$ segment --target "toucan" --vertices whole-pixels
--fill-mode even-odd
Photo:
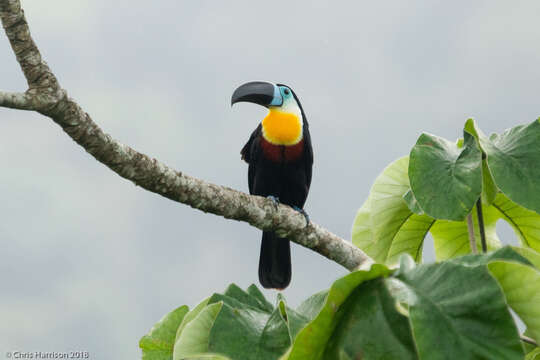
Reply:
[[[248,163],[248,184],[250,194],[268,197],[275,202],[286,204],[303,214],[306,220],[306,226],[309,225],[309,218],[303,208],[311,185],[313,158],[313,152],[307,119],[297,96],[288,85],[258,81],[244,83],[233,92],[230,105],[240,102],[249,102],[261,105],[268,109],[268,113],[254,131],[241,151],[241,158]],[[289,285],[291,278],[291,266],[290,243],[289,239],[277,237],[274,232],[264,231],[260,251],[258,274],[261,285],[265,288],[283,290]]]

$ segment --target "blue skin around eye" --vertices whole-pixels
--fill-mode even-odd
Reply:
[[[274,85],[274,93],[272,101],[270,104],[270,106],[280,106],[283,104],[284,100],[284,98],[281,93],[280,88],[276,85]]]

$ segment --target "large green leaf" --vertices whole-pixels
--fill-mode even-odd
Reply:
[[[496,232],[496,222],[502,219],[509,223],[520,240],[523,246],[530,247],[536,250],[540,250],[540,215],[532,211],[526,209],[514,203],[510,200],[502,193],[498,193],[491,206],[483,207],[484,223],[488,250],[493,250],[500,247],[500,241]],[[435,244],[435,249],[437,260],[443,260],[466,254],[470,252],[467,225],[465,221],[460,222],[444,221],[438,221],[431,227],[430,231],[433,236]],[[475,232],[475,236],[477,240],[477,246],[480,247],[480,237],[476,211],[474,209],[473,214]]]
[[[204,307],[195,317],[184,326],[174,345],[173,360],[179,360],[184,359],[190,356],[206,353],[209,347],[209,335],[217,316],[221,311],[223,304],[221,301]]]
[[[352,231],[352,240],[354,244],[362,249],[378,262],[391,264],[395,262],[401,253],[405,251],[414,257],[417,262],[421,260],[423,240],[434,220],[426,215],[418,215],[411,212],[403,198],[404,194],[410,190],[407,171],[409,166],[408,157],[404,157],[395,161],[385,168],[375,181],[368,198],[358,212],[354,221]]]
[[[187,323],[181,324],[174,349],[174,359],[195,358],[208,353],[221,355],[233,359],[275,359],[286,351],[290,346],[296,334],[310,319],[286,306],[283,298],[279,295],[277,307],[272,307],[256,287],[251,285],[246,292],[233,284],[227,288],[224,294],[215,294],[203,302],[186,316]]]
[[[480,142],[480,137],[486,138],[482,132],[477,126],[474,120],[471,118],[466,121],[463,131],[471,133],[476,139],[477,143],[482,151],[482,193],[481,197],[484,204],[490,206],[494,200],[499,190],[495,184],[487,162],[487,156],[485,150]]]
[[[452,261],[427,265],[421,265],[412,269],[400,269],[396,276],[388,279],[393,293],[408,310],[411,325],[420,359],[523,359],[523,352],[516,327],[506,304],[505,299],[495,279],[491,277],[485,265],[475,266],[467,266]]]
[[[208,302],[210,298],[206,298],[193,309],[188,312],[184,317],[179,327],[178,327],[176,332],[175,343],[182,332],[185,326],[195,318],[208,304]]]
[[[497,279],[503,290],[508,304],[518,315],[527,326],[528,334],[540,344],[540,272],[532,267],[518,263],[506,261],[494,261],[487,265],[492,275]]]
[[[396,302],[389,292],[383,279],[378,279],[364,283],[355,289],[344,304],[340,307],[336,316],[341,319],[325,349],[323,359],[391,359],[417,359],[416,350],[408,318],[396,310]]]
[[[471,252],[467,223],[466,221],[453,221],[439,220],[431,227],[430,232],[433,236],[435,253],[438,261],[444,260],[467,254]],[[496,223],[499,219],[500,215],[494,207],[484,207],[483,216],[484,214],[484,225],[487,245],[489,251],[494,250],[500,247],[501,243],[496,232]],[[480,230],[477,216],[476,207],[474,207],[472,213],[476,243],[479,252],[481,252]]]
[[[338,354],[342,349],[347,356],[358,350],[368,341],[372,343],[372,348],[365,348],[364,354],[368,358],[383,358],[374,356],[367,356],[365,351],[377,351],[384,342],[389,352],[393,354],[401,354],[404,346],[399,340],[392,337],[385,339],[373,338],[373,333],[366,330],[368,325],[379,326],[392,333],[392,329],[388,320],[384,320],[385,310],[391,311],[374,298],[385,298],[380,285],[367,288],[365,292],[361,291],[363,282],[390,275],[391,271],[383,265],[374,264],[369,271],[356,271],[334,282],[325,299],[324,305],[317,316],[299,332],[290,350],[282,359],[294,360],[301,359],[309,360],[328,359],[339,359]],[[363,322],[366,326],[363,332],[344,333],[343,330],[353,327],[358,330],[356,322]],[[365,305],[375,312],[371,314],[366,313],[362,306],[355,306],[357,302]],[[384,323],[373,325],[373,319],[382,320]],[[335,347],[336,342],[343,346]],[[389,316],[396,321],[393,317],[394,313]],[[366,316],[371,316],[368,322]]]
[[[420,263],[424,238],[429,231],[433,236],[437,260],[443,260],[470,253],[469,237],[466,221],[458,221],[436,220],[427,215],[420,215],[412,212],[404,198],[408,196],[409,205],[415,202],[414,195],[408,186],[408,158],[404,157],[390,164],[376,180],[366,201],[356,215],[352,230],[352,242],[359,247],[378,262],[394,265],[401,253],[407,253]],[[540,215],[515,204],[502,193],[498,193],[490,206],[483,207],[486,238],[489,250],[493,250],[501,246],[496,231],[496,223],[501,219],[507,221],[512,227],[524,246],[540,251]],[[477,247],[481,247],[480,237],[476,211],[474,207],[472,211]]]
[[[411,188],[417,201],[425,213],[437,219],[444,219],[457,221],[462,220],[468,215],[481,194],[482,186],[482,159],[481,152],[474,137],[465,130],[463,148],[459,147],[454,143],[439,137],[425,133],[421,135],[410,153],[409,174]]]
[[[495,199],[497,194],[499,190],[495,184],[487,163],[487,159],[482,159],[482,180],[483,178],[482,187],[482,193],[481,197],[483,204],[488,206],[492,204]]]
[[[177,309],[166,316],[140,341],[144,359],[159,360],[204,359],[208,360],[293,359],[326,360],[363,359],[451,359],[455,358],[474,359],[492,358],[501,359],[521,359],[523,355],[516,328],[501,289],[503,289],[508,303],[528,325],[528,335],[538,338],[539,313],[540,273],[532,267],[539,255],[531,250],[516,252],[509,246],[485,255],[469,255],[438,264],[416,266],[412,257],[402,256],[400,270],[395,272],[380,264],[374,264],[368,271],[355,271],[336,281],[329,290],[312,295],[295,310],[288,308],[282,295],[278,293],[276,307],[272,306],[254,285],[244,291],[233,284],[222,294],[214,294],[189,312],[186,306]]]
[[[478,136],[481,146],[487,155],[487,162],[495,183],[502,192],[515,203],[533,211],[540,212],[540,169],[540,126],[540,119],[534,121],[528,125],[517,126],[506,131],[502,135],[492,134],[489,139],[478,130]]]
[[[274,359],[278,356],[286,351],[290,345],[290,336],[283,318],[277,308],[269,314],[233,306],[226,306],[220,314],[212,330],[210,351],[222,353],[234,359]]]
[[[171,360],[172,358],[173,348],[177,329],[185,316],[189,310],[187,306],[181,306],[163,317],[159,322],[155,324],[148,334],[143,336],[139,342],[139,346],[142,350],[143,355],[142,360]]]
[[[533,211],[527,209],[513,202],[500,192],[494,201],[493,206],[498,212],[501,218],[507,221],[511,226],[520,240],[522,245],[533,248],[537,251],[540,251],[540,215]]]
[[[501,246],[496,231],[496,222],[502,218],[510,224],[524,246],[540,251],[540,215],[511,200],[522,201],[519,196],[523,191],[519,190],[517,195],[503,186],[503,193],[497,191],[505,174],[528,184],[512,183],[518,188],[528,189],[531,198],[540,197],[540,177],[535,175],[538,167],[528,160],[540,158],[540,128],[539,121],[512,129],[499,136],[492,136],[490,140],[479,130],[473,120],[469,119],[465,124],[464,139],[456,144],[427,134],[422,135],[411,153],[412,159],[409,164],[408,158],[402,158],[389,165],[376,180],[367,199],[358,212],[353,223],[352,234],[353,243],[377,261],[391,265],[396,263],[400,253],[407,253],[420,263],[424,238],[429,230],[433,235],[437,259],[442,260],[469,253],[470,249],[467,224],[464,220],[454,221],[472,211],[477,247],[481,246],[478,223],[474,204],[481,189],[486,235],[489,251]],[[453,221],[435,220],[453,217]],[[505,167],[507,162],[513,162],[512,166]],[[482,158],[482,153],[487,154],[487,158]],[[538,181],[538,186],[529,185]],[[409,174],[413,188],[409,185]],[[449,217],[444,212],[454,214]],[[503,169],[514,169],[509,172]],[[490,169],[498,169],[498,173]]]
[[[308,300],[296,311],[286,306],[284,298],[278,293],[277,307],[272,306],[254,284],[245,291],[232,283],[223,294],[215,294],[204,300],[191,311],[185,306],[176,309],[155,325],[150,332],[141,339],[140,346],[143,350],[143,359],[148,360],[210,359],[215,360],[238,359],[276,359],[287,351],[297,334],[318,312],[325,298],[324,293],[316,294]]]
[[[408,157],[403,157],[389,165],[375,181],[368,198],[357,214],[353,224],[352,233],[352,242],[359,247],[378,262],[394,265],[401,254],[407,253],[413,257],[416,262],[421,262],[423,242],[429,230],[434,237],[437,258],[441,260],[465,254],[470,253],[467,225],[465,221],[458,222],[441,220],[437,221],[428,215],[421,215],[413,213],[409,208],[404,197],[409,193],[410,199],[414,198],[408,184]],[[485,217],[486,223],[486,234],[490,250],[500,246],[500,242],[495,231],[495,223],[498,218],[492,218],[492,211],[487,208]],[[480,238],[476,215],[474,215],[477,244],[480,249]]]
[[[387,261],[388,264],[395,264],[403,253],[411,254],[417,262],[422,262],[422,249],[425,237],[427,233],[436,222],[435,220],[427,215],[422,215],[412,214],[402,225],[392,241],[388,254]]]
[[[356,272],[348,275],[334,283],[318,316],[301,330],[292,347],[282,359],[372,359],[415,359],[419,358],[436,359],[523,359],[523,352],[517,330],[500,287],[488,271],[486,264],[497,259],[509,259],[528,263],[527,259],[507,247],[486,255],[471,255],[448,262],[414,267],[414,261],[404,261],[397,275],[379,274],[374,272],[376,265],[368,272]]]

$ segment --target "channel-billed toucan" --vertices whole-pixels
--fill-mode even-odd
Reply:
[[[309,191],[312,174],[313,154],[308,124],[305,114],[298,98],[291,88],[285,85],[258,81],[246,83],[237,88],[232,95],[231,105],[238,102],[251,102],[267,107],[269,112],[254,131],[241,151],[242,159],[249,163],[248,182],[250,194],[265,196],[291,206],[304,214],[308,223],[309,219],[303,209]],[[272,232],[263,232],[259,263],[259,280],[264,288],[284,289],[290,284],[291,275],[290,243],[288,239],[279,238]]]

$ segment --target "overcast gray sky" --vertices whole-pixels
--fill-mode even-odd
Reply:
[[[320,1],[181,1],[30,0],[22,1],[33,35],[43,55],[67,91],[103,129],[117,139],[186,173],[247,192],[247,165],[240,160],[239,151],[266,111],[250,103],[230,108],[230,95],[237,86],[252,79],[288,83],[298,93],[310,123],[315,155],[313,182],[306,206],[312,220],[348,239],[356,210],[361,206],[375,177],[388,163],[409,152],[422,130],[452,139],[459,138],[464,121],[472,115],[486,133],[532,121],[540,115],[540,1],[358,1],[340,2]],[[8,351],[89,351],[92,359],[139,358],[138,339],[167,312],[182,304],[191,305],[234,282],[243,287],[256,283],[260,232],[250,226],[203,213],[137,188],[94,160],[49,119],[35,113],[0,109],[0,235],[2,259],[0,263],[0,355]],[[284,294],[292,305],[328,286],[347,271],[315,253],[293,245],[293,281]],[[0,36],[0,89],[25,91],[25,82],[3,32]]]

